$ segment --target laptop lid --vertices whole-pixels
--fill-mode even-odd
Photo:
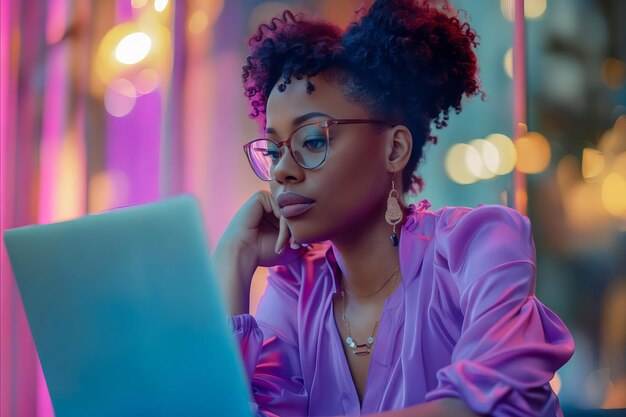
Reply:
[[[184,195],[154,203],[124,208],[60,223],[30,226],[5,231],[4,238],[30,327],[57,417],[92,416],[250,416],[249,389],[218,285],[212,274],[199,205],[193,196]]]

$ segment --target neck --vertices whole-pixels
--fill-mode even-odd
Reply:
[[[375,292],[384,284],[399,266],[399,256],[398,247],[392,246],[391,240],[392,226],[386,223],[383,210],[381,215],[369,222],[359,224],[340,236],[335,237],[332,241],[334,253],[343,275],[344,285],[348,291],[358,297],[364,297]],[[400,238],[401,226],[399,223],[396,227],[396,233]]]

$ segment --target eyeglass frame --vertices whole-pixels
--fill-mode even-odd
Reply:
[[[251,145],[256,142],[262,140],[271,142],[275,144],[279,151],[279,161],[285,155],[282,150],[283,146],[287,146],[289,153],[294,161],[302,168],[308,170],[316,169],[323,165],[328,156],[328,147],[322,160],[316,167],[304,167],[297,159],[294,155],[291,146],[292,139],[296,132],[305,127],[316,125],[325,130],[327,143],[330,139],[329,135],[330,127],[332,126],[344,124],[383,124],[392,127],[398,126],[400,124],[389,120],[369,119],[330,119],[317,122],[307,123],[299,126],[293,130],[286,140],[277,142],[268,138],[257,138],[243,145],[244,152],[253,171],[257,177],[263,181],[270,182],[276,179],[269,179],[261,178],[254,168],[250,153]]]

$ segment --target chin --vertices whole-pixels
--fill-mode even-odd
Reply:
[[[301,222],[296,221],[292,222],[288,222],[288,224],[292,237],[296,242],[310,244],[317,243],[330,240],[330,234],[326,233],[323,233],[319,225],[311,222]]]

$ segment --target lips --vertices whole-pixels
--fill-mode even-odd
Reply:
[[[277,198],[277,203],[280,208],[282,215],[286,218],[294,217],[300,215],[309,210],[314,206],[315,200],[303,196],[293,192],[286,192],[281,194]]]

